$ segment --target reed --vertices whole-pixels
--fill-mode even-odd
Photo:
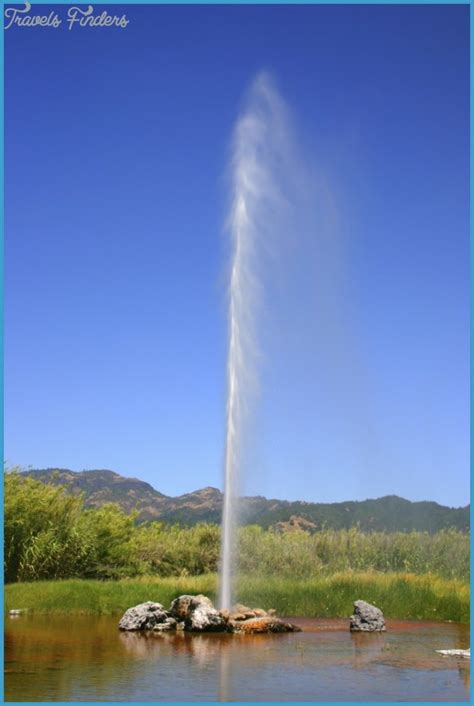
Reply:
[[[419,575],[404,573],[358,572],[346,571],[333,574],[300,579],[276,576],[239,576],[237,583],[237,594],[240,601],[265,608],[275,608],[280,616],[325,617],[346,617],[350,615],[354,600],[364,599],[380,607],[387,618],[469,622],[469,583],[455,579],[446,579],[431,574]],[[184,593],[204,593],[216,601],[218,584],[217,574],[213,573],[198,576],[152,577],[106,581],[75,579],[10,584],[5,587],[5,607],[7,611],[13,608],[26,608],[35,613],[104,614],[119,614],[129,607],[148,600],[158,601],[166,606],[177,596]]]

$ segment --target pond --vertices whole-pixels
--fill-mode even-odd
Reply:
[[[118,617],[64,616],[60,617],[24,615],[6,618],[5,665],[5,701],[385,701],[467,701],[469,697],[469,660],[436,654],[437,649],[467,648],[469,644],[469,626],[450,623],[387,621],[387,632],[380,634],[350,634],[347,620],[304,619],[290,618],[305,630],[300,633],[249,636],[224,634],[192,635],[180,632],[172,634],[152,634],[120,633],[117,628]]]

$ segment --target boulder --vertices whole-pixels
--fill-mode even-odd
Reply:
[[[128,609],[124,614],[119,623],[119,629],[125,631],[154,630],[159,625],[168,625],[169,627],[162,629],[173,629],[169,621],[169,614],[166,612],[161,604],[148,601]]]
[[[247,634],[270,633],[299,632],[301,628],[293,624],[285,622],[272,616],[268,616],[264,617],[258,617],[247,619],[248,620],[229,621],[229,626],[232,632]]]
[[[192,602],[185,622],[185,630],[196,632],[222,632],[227,630],[227,623],[225,620],[213,606],[203,602]]]
[[[201,594],[196,596],[184,595],[177,598],[172,602],[170,612],[173,617],[180,621],[184,621],[184,630],[194,632],[223,632],[227,630],[227,622],[223,616],[216,610],[212,602],[204,595]]]
[[[382,611],[378,608],[362,600],[358,600],[354,602],[354,613],[350,619],[350,630],[354,632],[365,632],[384,631],[386,630],[384,617]]]
[[[194,595],[190,595],[184,594],[173,600],[171,604],[170,611],[171,616],[175,618],[179,621],[183,621],[187,618],[190,611],[191,605],[195,605],[198,603],[207,605],[212,608],[214,607],[210,599],[202,594]]]

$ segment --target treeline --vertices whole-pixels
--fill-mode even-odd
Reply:
[[[137,524],[135,515],[125,514],[118,505],[108,504],[96,509],[85,509],[82,496],[68,495],[62,487],[45,484],[15,472],[4,475],[4,492],[5,582],[81,577],[86,578],[114,579],[144,575],[169,576],[195,576],[217,571],[220,543],[220,528],[216,525],[202,523],[190,528],[167,526],[161,523]],[[364,533],[355,528],[347,530],[325,530],[311,534],[301,531],[282,533],[253,526],[239,529],[239,569],[246,575],[276,575],[303,579],[344,571],[365,571],[431,573],[444,577],[469,580],[469,535],[454,529],[441,531],[433,535],[421,532],[395,533],[374,532]]]

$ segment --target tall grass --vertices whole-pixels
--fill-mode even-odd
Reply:
[[[354,572],[347,571],[324,576],[296,581],[288,578],[272,577],[268,579],[261,577],[242,578],[239,587],[239,597],[243,602],[275,608],[280,615],[296,615],[312,617],[345,617],[351,613],[354,600],[363,599],[381,608],[387,617],[401,619],[416,619],[451,620],[459,622],[469,622],[469,586],[464,582],[457,580],[447,580],[430,574],[420,575],[401,573]]]
[[[351,613],[354,600],[364,599],[380,607],[388,618],[469,621],[469,587],[464,581],[444,579],[430,574],[416,575],[405,573],[355,572],[346,571],[330,575],[299,579],[275,576],[240,576],[237,589],[238,600],[251,605],[275,609],[282,616],[331,617],[347,617]],[[81,580],[44,581],[11,584],[5,587],[5,609],[26,608],[37,613],[108,614],[119,614],[129,607],[148,600],[158,601],[166,606],[177,596],[183,593],[203,593],[215,600],[217,589],[217,574],[208,574],[194,577],[146,577],[116,581]]]
[[[470,548],[469,535],[453,529],[441,531],[432,535],[425,532],[378,532],[364,533],[356,528],[345,530],[324,530],[311,534],[301,531],[282,533],[266,531],[258,526],[242,528],[239,538],[240,571],[245,574],[277,574],[288,577],[308,578],[317,574],[332,574],[336,572],[361,571],[399,572],[420,574],[431,573],[447,578],[469,580]]]
[[[136,604],[150,600],[167,605],[177,596],[186,593],[203,593],[215,599],[217,580],[215,573],[195,577],[168,577],[164,578],[146,577],[113,581],[102,581],[91,579],[73,579],[50,581],[40,581],[10,584],[5,586],[5,611],[15,608],[24,608],[36,613],[112,614],[119,613]]]

